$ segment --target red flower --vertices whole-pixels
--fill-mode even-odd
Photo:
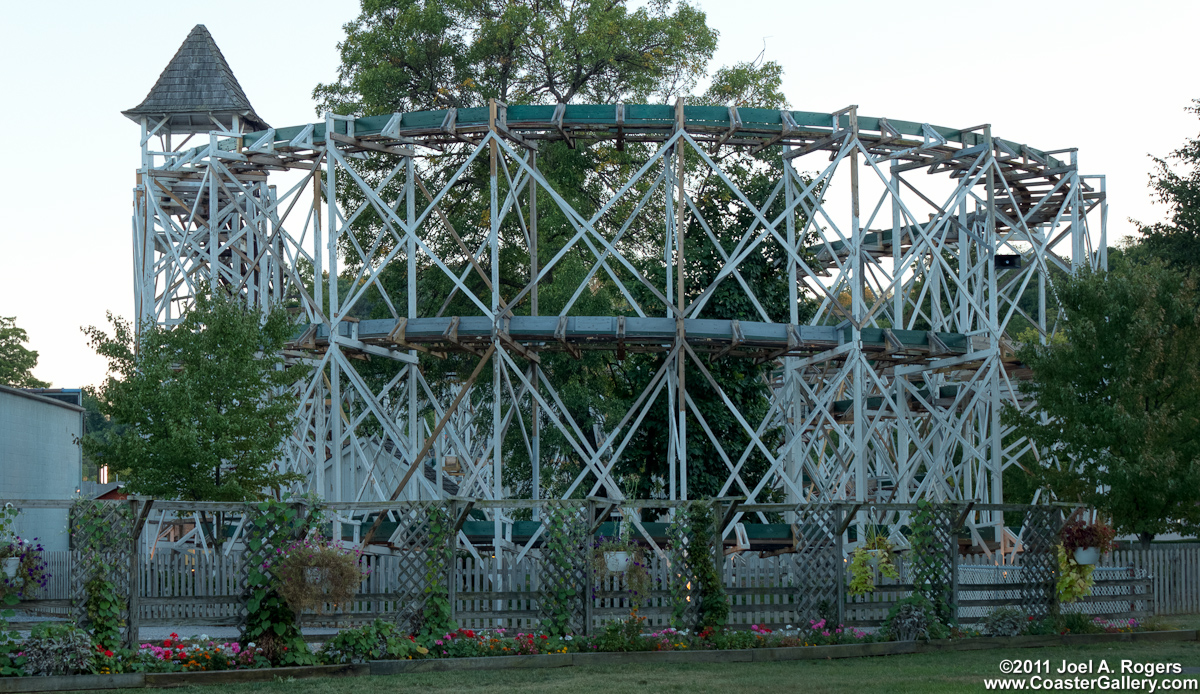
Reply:
[[[113,651],[109,650],[105,650],[104,654],[105,654],[106,657],[111,657],[114,655]]]

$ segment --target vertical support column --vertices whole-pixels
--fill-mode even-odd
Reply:
[[[897,162],[892,162],[889,185],[892,205],[892,268],[894,285],[892,315],[894,329],[906,329],[904,306],[906,298],[905,283],[902,279],[905,267],[902,261],[903,219],[900,197],[901,180]],[[897,476],[893,483],[897,486],[898,501],[902,503],[909,501],[909,478],[910,441],[908,425],[910,421],[907,405],[907,376],[895,375],[894,382],[897,407],[896,448],[895,452]],[[910,230],[911,242],[915,247],[917,241],[915,228]]]
[[[861,352],[862,344],[861,321],[866,314],[864,291],[865,287],[865,269],[863,261],[859,177],[859,149],[856,107],[852,106],[847,110],[851,135],[849,156],[851,187],[851,294],[852,338],[857,348],[852,354],[854,359],[852,391],[853,405],[853,458],[856,501],[865,501],[867,489],[867,460],[865,428],[867,418],[866,395],[864,387],[866,365]],[[836,121],[833,125],[835,130],[840,125]],[[840,115],[835,115],[835,119],[840,120]]]
[[[532,285],[530,294],[531,308],[531,316],[539,316],[538,280],[539,266],[537,212],[537,184],[534,176],[529,176],[529,233],[530,279]],[[536,361],[531,364],[533,392],[531,399],[531,455],[532,497],[535,501],[541,498],[540,475],[540,415],[537,397],[540,386],[540,366]],[[537,171],[536,152],[531,151],[529,155],[530,166],[533,171]],[[540,520],[540,505],[534,505],[532,519],[536,521]]]
[[[217,179],[218,173],[214,163],[217,159],[216,152],[218,147],[217,136],[215,132],[210,132],[210,146],[208,162],[209,186],[209,213],[207,219],[209,243],[209,291],[215,295],[217,286],[219,257],[218,253],[219,237],[217,230],[217,216],[219,209]]]
[[[1100,206],[1100,224],[1101,228],[1100,233],[1099,249],[1100,259],[1100,268],[1106,272],[1108,268],[1107,251],[1107,225],[1108,207],[1106,191],[1106,176],[1099,176],[1100,190],[1102,196]]]
[[[800,425],[803,420],[803,400],[797,383],[796,358],[789,356],[784,359],[784,373],[783,386],[785,395],[788,399],[787,428],[787,443],[801,437]],[[796,194],[791,161],[786,155],[791,148],[785,144],[781,149],[782,171],[784,178],[785,204],[787,209],[786,228],[789,252],[799,253],[799,245],[796,233],[794,205]],[[798,265],[790,253],[787,258],[789,315],[788,322],[796,326],[799,322],[799,304]],[[802,447],[793,443],[784,472],[797,489],[803,489]],[[793,505],[801,503],[803,499],[799,498],[789,485],[785,485],[786,503]],[[785,522],[795,523],[796,515],[792,509],[785,513]]]
[[[1069,219],[1072,231],[1072,274],[1076,273],[1080,267],[1093,267],[1092,260],[1087,251],[1087,228],[1081,224],[1080,209],[1083,203],[1082,184],[1077,165],[1077,151],[1070,151],[1071,160],[1070,189],[1069,197],[1071,210]]]
[[[982,250],[980,261],[986,263],[988,302],[988,327],[990,346],[995,354],[989,361],[990,372],[987,376],[990,390],[989,417],[989,467],[992,503],[1001,503],[1003,499],[1002,468],[1003,439],[1001,430],[1000,365],[999,355],[1000,333],[995,260],[997,245],[995,189],[997,166],[991,128],[989,124],[984,130],[987,153],[987,208],[986,232],[987,248]],[[1003,534],[1003,513],[995,513],[995,530],[997,539]]]
[[[675,142],[677,180],[676,193],[676,259],[677,309],[676,316],[677,332],[676,339],[677,383],[676,408],[678,439],[676,447],[679,481],[679,499],[688,499],[687,490],[686,401],[686,335],[684,326],[685,294],[684,266],[686,261],[685,245],[684,200],[685,195],[683,178],[685,171],[685,158],[684,141],[682,137]],[[677,97],[675,111],[677,132],[684,132],[684,98]]]
[[[416,245],[415,240],[416,231],[415,195],[416,183],[413,156],[404,157],[406,177],[404,190],[405,196],[407,232],[406,241],[407,316],[410,321],[417,317]],[[424,465],[416,457],[423,446],[421,426],[418,414],[418,400],[419,394],[417,381],[419,372],[417,364],[413,363],[401,368],[407,368],[407,399],[409,443],[409,456],[412,465]],[[440,498],[443,492],[440,468],[436,478],[437,489],[436,498]],[[409,355],[418,358],[418,351],[410,348]],[[418,493],[422,487],[417,486]]]
[[[663,249],[665,294],[668,304],[665,308],[665,317],[671,317],[674,294],[673,266],[675,257],[672,251],[676,229],[676,221],[674,203],[676,186],[675,171],[672,156],[663,157],[665,172],[664,195],[665,199],[665,236]],[[678,453],[677,453],[679,437],[677,428],[678,420],[673,414],[676,410],[675,403],[678,385],[677,373],[668,371],[667,376],[668,381],[666,389],[668,410],[668,448],[667,452],[668,472],[668,499],[677,499]],[[671,507],[671,513],[675,514],[675,508]]]
[[[340,364],[336,358],[339,354],[339,332],[340,323],[339,308],[337,258],[338,239],[341,232],[337,219],[336,168],[336,146],[328,137],[326,141],[327,153],[326,161],[327,173],[325,187],[329,231],[325,249],[318,248],[317,257],[324,250],[327,254],[329,280],[328,293],[329,349],[332,353],[330,376],[331,405],[332,449],[334,484],[334,500],[345,501],[343,494],[344,477],[342,445],[343,437],[340,377]],[[330,116],[326,116],[326,133],[334,133],[336,121]],[[340,537],[340,525],[334,521],[335,537]],[[319,275],[315,280],[318,285],[324,280]]]
[[[498,332],[500,327],[499,298],[500,282],[499,269],[498,148],[495,139],[498,135],[496,130],[497,104],[494,98],[489,103],[489,133],[490,175],[489,179],[490,201],[489,213],[490,229],[489,239],[491,271],[491,309],[493,321],[492,336],[495,353],[491,364],[493,372],[492,413],[492,498],[501,499],[502,483],[502,438],[501,391],[502,347],[499,341]],[[501,542],[503,533],[500,509],[494,509],[493,513],[496,568],[498,572],[502,558]],[[500,580],[500,573],[495,577]]]

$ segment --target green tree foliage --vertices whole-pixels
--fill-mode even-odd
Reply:
[[[26,331],[16,326],[15,317],[0,317],[0,384],[18,388],[42,388],[49,387],[49,383],[41,381],[32,375],[32,370],[37,366],[38,352],[26,348],[24,344],[28,339]]]
[[[622,1],[604,0],[363,0],[359,18],[345,25],[346,39],[338,45],[342,60],[337,82],[317,86],[313,93],[320,111],[360,115],[481,106],[491,97],[512,104],[571,102],[576,99],[606,104],[623,98],[634,102],[686,92],[703,76],[717,41],[717,32],[706,25],[705,14],[685,3],[675,5],[668,0],[651,0],[633,11]]]
[[[492,97],[509,104],[572,102],[663,102],[694,87],[707,73],[717,34],[700,11],[687,4],[653,0],[632,11],[624,2],[429,2],[364,0],[359,19],[347,25],[338,82],[315,88],[318,110],[363,116],[425,109],[479,107]],[[630,297],[649,315],[668,315],[668,308],[618,262],[609,262],[629,297],[603,268],[589,278],[596,258],[584,243],[575,243],[548,272],[546,266],[577,233],[572,221],[543,191],[538,193],[539,315],[636,315]],[[541,352],[541,368],[589,446],[598,449],[662,365],[664,354],[630,354],[619,360],[612,351],[585,351],[577,357],[561,352]],[[599,210],[654,152],[658,145],[602,139],[539,143],[536,169],[571,207],[587,218]],[[443,198],[441,214],[422,227],[422,239],[457,273],[470,270],[463,283],[487,303],[491,260],[483,253],[478,273],[470,264],[470,254],[489,237],[489,160],[478,156]],[[686,220],[686,296],[690,302],[714,280],[723,261],[708,232],[728,255],[755,219],[692,152],[683,165],[688,188],[704,222],[689,214]],[[665,286],[662,210],[674,204],[651,175],[595,222],[599,233],[614,239],[643,195],[649,197],[643,212],[626,227],[621,240],[627,259],[652,286]],[[648,496],[661,490],[667,471],[667,402],[661,393],[614,471],[626,495]],[[689,103],[785,108],[778,64],[755,62],[723,68],[711,75],[709,91]],[[751,423],[757,424],[766,413],[769,368],[746,359],[728,358],[706,365],[721,388]],[[789,320],[786,262],[774,243],[762,245],[739,269],[771,320]],[[753,156],[727,148],[711,154],[752,204],[763,206],[782,175],[776,150]],[[702,372],[689,362],[686,376],[690,394],[710,428],[735,462],[751,441]],[[417,315],[479,315],[483,312],[422,254],[417,253]],[[361,319],[403,316],[408,302],[408,269],[401,252],[379,272],[381,292],[370,288],[350,312]],[[522,220],[510,212],[500,224],[500,295],[508,302],[530,281],[529,248]],[[566,438],[545,417],[542,422],[543,495],[562,495],[585,463]],[[689,497],[716,495],[728,471],[712,443],[689,412]],[[379,210],[367,208],[355,220],[354,235],[345,239],[345,286],[354,288],[364,263],[357,249],[376,249],[374,260],[395,249],[396,238],[386,230]],[[531,473],[524,438],[533,422],[512,422],[504,446],[505,483],[516,497],[529,494]],[[765,319],[732,277],[712,294],[701,318]],[[422,158],[415,175],[431,191],[444,186],[467,158],[468,146],[449,146],[443,155]],[[385,187],[384,199],[394,199],[406,173],[394,171],[400,159],[384,155],[353,163],[368,184]],[[474,369],[475,356],[452,355],[446,360],[421,359],[428,383],[448,383]],[[355,365],[369,383],[386,384],[399,367],[377,360]],[[354,210],[364,199],[344,175],[338,181],[339,200]],[[757,449],[743,465],[742,474],[752,485],[768,464]],[[498,197],[503,202],[519,172],[509,161],[498,176]],[[486,401],[492,397],[491,363],[475,385]],[[532,313],[528,294],[512,308],[514,316]],[[765,216],[778,216],[784,204],[780,193]],[[592,492],[593,477],[571,493],[581,495]],[[779,433],[768,429],[761,438],[771,448]],[[521,384],[500,386],[508,402]],[[405,219],[408,205],[401,199],[396,214]],[[418,194],[416,215],[429,202]],[[480,417],[479,426],[491,428],[490,418]],[[528,204],[527,186],[517,193]],[[801,321],[811,312],[803,303]]]
[[[271,490],[299,477],[294,473],[281,473],[275,465],[285,438],[291,433],[294,398],[286,389],[297,379],[297,368],[283,369],[281,350],[294,331],[290,317],[280,309],[265,317],[234,299],[201,297],[178,325],[169,328],[151,325],[144,327],[139,342],[131,323],[109,314],[112,336],[93,326],[83,329],[97,353],[109,360],[109,377],[94,391],[100,414],[123,426],[90,432],[83,439],[85,456],[125,473],[129,491],[164,498],[229,501],[261,499]]]
[[[1168,219],[1162,222],[1140,225],[1142,239],[1131,250],[1135,259],[1147,254],[1162,260],[1173,268],[1191,272],[1200,267],[1200,166],[1200,137],[1186,140],[1184,145],[1170,154],[1166,159],[1155,157],[1156,169],[1150,176],[1152,194],[1168,208]],[[1200,114],[1200,99],[1188,111]],[[1182,171],[1172,167],[1172,163],[1182,164]]]
[[[1038,484],[1054,491],[1061,500],[1088,502],[1112,517],[1118,532],[1138,534],[1145,543],[1160,533],[1183,530],[1200,522],[1200,375],[1200,295],[1194,280],[1152,261],[1106,273],[1084,272],[1057,285],[1058,300],[1066,314],[1061,338],[1044,345],[1030,341],[1018,354],[1033,370],[1033,379],[1024,387],[1037,406],[1027,415],[1009,406],[1004,419],[1039,446],[1043,463],[1031,470]]]

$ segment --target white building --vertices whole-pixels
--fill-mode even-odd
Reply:
[[[50,397],[0,385],[0,499],[70,499],[76,496],[82,482],[82,454],[79,438],[83,435],[84,409],[56,392]],[[15,530],[21,537],[29,539],[37,537],[47,551],[67,551],[69,543],[67,513],[66,509],[24,509],[18,518]]]

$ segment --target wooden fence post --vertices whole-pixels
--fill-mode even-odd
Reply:
[[[125,641],[126,648],[137,649],[140,635],[140,558],[138,541],[141,527],[140,521],[140,502],[135,499],[130,499],[130,522],[131,526],[127,588],[128,592],[128,615],[126,624]]]

